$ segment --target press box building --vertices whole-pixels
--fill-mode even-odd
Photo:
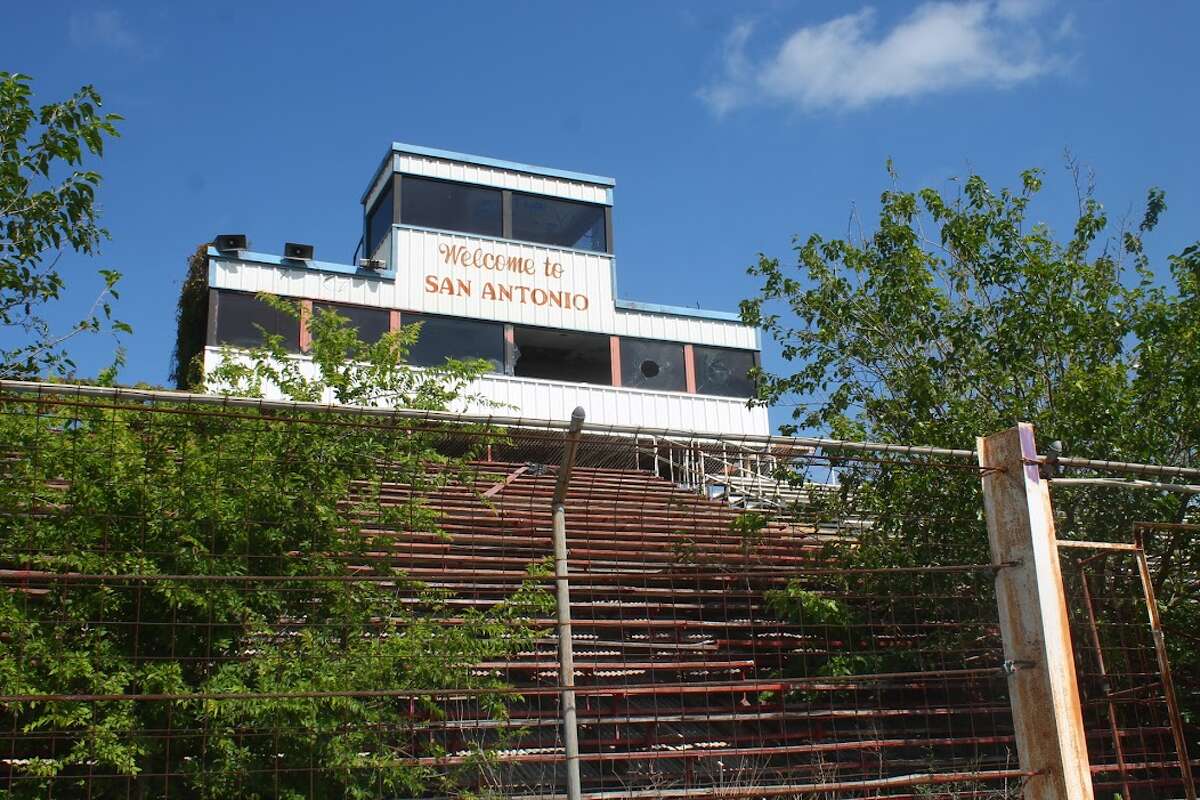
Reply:
[[[760,359],[757,330],[742,324],[734,313],[635,302],[618,298],[614,250],[613,179],[397,143],[392,145],[363,193],[363,258],[353,265],[320,261],[303,245],[275,255],[247,250],[243,236],[220,237],[207,252],[208,309],[202,357],[206,370],[218,364],[223,345],[250,346],[261,337],[257,324],[282,335],[294,358],[306,359],[307,334],[298,321],[274,311],[254,297],[260,291],[298,300],[309,309],[331,307],[355,323],[364,339],[419,321],[423,330],[409,360],[416,367],[440,364],[447,358],[486,358],[494,367],[470,392],[504,405],[504,411],[468,405],[457,410],[562,420],[577,406],[585,407],[590,423],[657,427],[717,434],[767,434],[767,409],[746,405],[753,389],[746,372]]]

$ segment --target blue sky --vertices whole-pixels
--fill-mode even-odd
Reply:
[[[187,254],[217,232],[245,231],[258,250],[277,251],[285,240],[312,242],[322,260],[349,261],[360,232],[359,195],[390,141],[396,140],[616,177],[615,240],[621,295],[629,299],[733,310],[755,287],[744,271],[760,251],[789,258],[793,234],[844,235],[852,204],[869,216],[885,183],[884,160],[893,157],[905,187],[936,186],[971,169],[998,183],[1015,183],[1019,169],[1042,165],[1051,179],[1037,214],[1062,226],[1074,205],[1073,190],[1061,166],[1065,146],[1096,170],[1100,197],[1113,215],[1137,211],[1149,185],[1165,187],[1170,208],[1149,249],[1158,260],[1199,237],[1200,167],[1194,151],[1198,116],[1194,33],[1200,25],[1200,4],[1020,0],[868,4],[778,0],[741,3],[283,3],[74,4],[68,1],[6,8],[2,68],[34,75],[35,100],[59,99],[84,82],[98,86],[109,109],[127,117],[103,162],[102,216],[113,237],[99,259],[63,258],[70,289],[54,315],[63,327],[86,310],[98,288],[95,269],[109,266],[125,273],[119,315],[134,326],[123,380],[165,383],[174,335],[174,308]],[[73,345],[85,375],[103,367],[113,343],[96,338]]]

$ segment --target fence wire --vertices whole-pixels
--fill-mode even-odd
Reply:
[[[1196,728],[1185,723],[1183,708],[1194,708],[1195,687],[1188,682],[1182,705],[1175,688],[1149,571],[1143,572],[1142,566],[1150,567],[1139,530],[1136,545],[1115,550],[1109,545],[1063,549],[1062,563],[1081,703],[1096,796],[1125,798],[1196,797],[1188,755],[1196,752]]]
[[[558,797],[565,792],[559,659],[554,624],[551,501],[565,444],[561,427],[459,420],[97,396],[3,394],[0,402],[0,789],[10,796]],[[954,493],[978,482],[978,470],[951,452],[825,451],[805,445],[592,430],[579,447],[566,501],[581,772],[584,797],[1000,798],[1020,796],[1024,774],[1018,766],[986,536],[970,496],[957,511],[911,515],[903,523],[932,542],[952,527],[977,531],[985,546],[936,560],[916,544],[906,565],[871,563],[858,543],[892,532],[875,528],[878,508],[855,494],[856,476],[912,482],[924,491]],[[1120,627],[1129,589],[1110,568],[1104,580],[1068,575],[1074,590],[1091,580],[1107,671],[1101,685],[1076,632],[1096,780],[1154,797],[1172,779],[1161,719],[1133,689],[1158,674],[1133,626]],[[1126,770],[1112,777],[1113,741],[1125,743]],[[1109,706],[1129,681],[1115,738]]]

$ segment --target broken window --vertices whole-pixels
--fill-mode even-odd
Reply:
[[[222,291],[218,293],[217,308],[216,338],[218,343],[247,348],[263,345],[264,338],[259,326],[268,333],[282,336],[284,346],[288,352],[299,352],[299,321],[297,317],[277,310],[252,294]]]
[[[514,328],[516,358],[514,372],[515,376],[553,380],[612,385],[610,340],[607,335],[518,326]]]
[[[408,363],[417,366],[443,366],[447,358],[462,360],[481,358],[491,362],[493,372],[504,372],[504,345],[503,324],[456,317],[448,317],[402,312],[401,321],[404,327],[420,323],[422,327],[418,338],[409,353]]]
[[[756,364],[756,353],[752,351],[699,345],[694,345],[694,352],[697,393],[744,398],[751,398],[755,393],[755,386],[748,373]]]
[[[313,302],[313,309],[314,315],[322,311],[332,311],[349,320],[348,325],[356,330],[359,338],[364,342],[370,344],[377,342],[384,334],[390,330],[390,311],[383,309],[319,302]]]
[[[667,391],[685,391],[687,385],[684,352],[684,346],[677,343],[653,340],[622,338],[620,344],[622,386]]]
[[[501,190],[404,175],[401,186],[401,224],[500,237],[502,233],[502,195]]]
[[[512,238],[564,247],[602,252],[607,251],[607,242],[604,206],[515,192],[512,199]]]

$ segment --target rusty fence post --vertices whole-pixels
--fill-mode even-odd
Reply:
[[[1180,765],[1186,800],[1196,800],[1197,792],[1191,769],[1185,732],[1176,695],[1153,583],[1144,547],[1142,531],[1135,528],[1135,555],[1148,615],[1173,737]]]
[[[1023,796],[1029,800],[1090,800],[1094,797],[1083,726],[1074,659],[1048,485],[1040,474],[1032,425],[1023,422],[1015,428],[976,440],[992,561],[997,566],[996,595],[1020,769],[1034,774],[1028,779]]]

